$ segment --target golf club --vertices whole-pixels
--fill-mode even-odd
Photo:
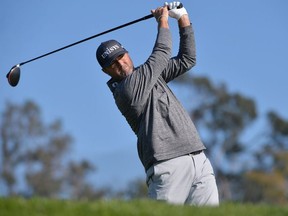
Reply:
[[[153,17],[155,17],[151,14],[150,14],[143,17],[119,26],[113,28],[105,31],[86,38],[81,40],[65,46],[47,53],[31,59],[20,63],[16,65],[13,66],[7,74],[6,76],[8,80],[8,83],[13,87],[17,86],[18,82],[19,84],[20,76],[20,66],[44,57],[60,51],[76,45],[92,39],[97,37],[108,33],[127,26],[134,24],[141,21],[149,19]],[[182,3],[176,8],[181,8],[183,7]]]

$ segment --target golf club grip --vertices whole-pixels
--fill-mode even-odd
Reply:
[[[97,34],[81,40],[65,46],[47,53],[29,60],[20,63],[17,65],[21,66],[25,64],[36,60],[52,54],[68,48],[76,45],[102,35],[116,30],[133,24],[144,20],[149,19],[155,16],[152,15],[154,14],[150,14],[143,17],[133,21],[127,23],[113,28]],[[181,2],[180,4],[177,8],[179,9],[183,7],[183,5]]]
[[[148,14],[150,15],[145,16],[142,18],[143,20],[152,18],[153,16],[154,18],[153,14]],[[182,8],[183,6],[183,5],[181,2],[177,8],[178,9]],[[170,9],[168,8],[168,10],[172,10]]]

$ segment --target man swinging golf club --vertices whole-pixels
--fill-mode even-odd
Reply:
[[[180,2],[172,2],[151,11],[158,24],[158,32],[152,53],[144,63],[137,67],[134,66],[127,50],[116,40],[111,40],[101,43],[96,52],[96,57],[103,71],[111,77],[107,84],[112,92],[117,106],[137,136],[138,155],[146,171],[148,190],[148,196],[153,199],[166,201],[175,204],[204,205],[219,205],[218,192],[213,169],[204,152],[205,148],[191,119],[188,114],[167,85],[170,81],[191,69],[196,64],[194,33],[186,10],[183,6],[179,8]],[[178,55],[171,59],[171,51],[172,43],[168,20],[169,16],[178,20],[180,40]]]

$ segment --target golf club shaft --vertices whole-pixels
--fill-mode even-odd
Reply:
[[[92,39],[102,35],[116,30],[133,24],[144,20],[149,19],[153,17],[155,17],[151,14],[127,23],[113,28],[97,34],[81,40],[65,46],[47,53],[42,55],[18,64],[20,66],[25,64],[36,60],[52,54],[68,48],[76,45],[81,43]]]

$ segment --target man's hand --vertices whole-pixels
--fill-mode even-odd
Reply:
[[[159,25],[158,26],[160,27],[169,28],[168,21],[168,10],[167,6],[162,6],[164,7],[158,7],[157,9],[153,10],[151,10],[152,15],[153,14]]]
[[[167,2],[165,2],[165,6],[168,6],[169,12],[169,16],[178,20],[184,15],[187,15],[188,14],[185,8],[183,7],[182,7],[178,9],[177,7],[182,3],[174,1],[169,3]]]

